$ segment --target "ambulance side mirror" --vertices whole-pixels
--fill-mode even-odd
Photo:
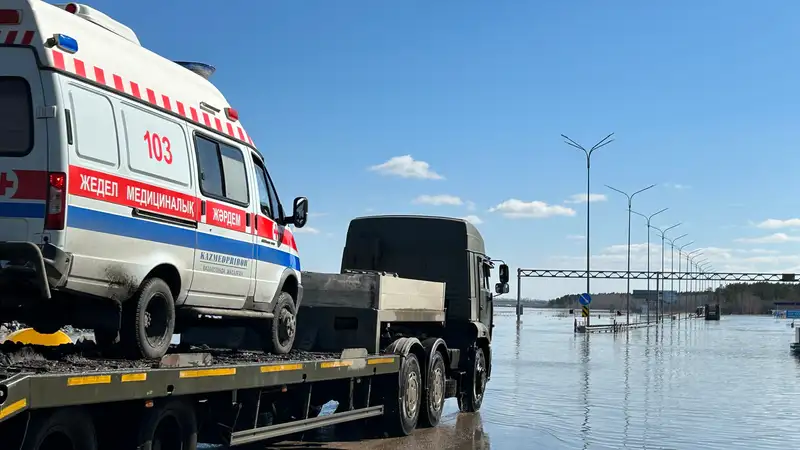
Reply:
[[[308,199],[305,197],[298,197],[294,199],[293,208],[293,215],[291,219],[292,224],[297,228],[301,228],[307,223],[308,213]]]

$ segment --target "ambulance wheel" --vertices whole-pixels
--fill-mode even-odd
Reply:
[[[478,412],[481,406],[484,396],[488,375],[484,350],[477,346],[474,351],[470,353],[470,370],[465,374],[461,388],[461,392],[458,398],[458,404],[461,412]]]
[[[98,446],[95,428],[91,416],[82,408],[76,407],[51,410],[33,411],[31,418],[21,450],[97,450]]]
[[[289,293],[285,292],[281,292],[278,298],[274,311],[274,317],[271,322],[268,335],[265,340],[264,346],[264,350],[276,354],[288,354],[292,349],[296,334],[296,308],[293,299]]]
[[[439,423],[442,415],[445,399],[446,368],[443,356],[440,352],[435,351],[431,356],[423,398],[425,404],[421,407],[419,420],[421,426],[430,427],[436,427]]]
[[[157,359],[163,357],[169,348],[174,330],[176,318],[174,300],[169,286],[162,280],[158,278],[150,278],[145,281],[135,295],[123,303],[122,320],[121,328],[119,334],[120,340],[130,359]]]
[[[386,429],[390,436],[401,437],[410,435],[418,424],[422,397],[422,376],[420,362],[415,354],[408,354],[403,359],[397,379],[392,382],[385,402],[385,411]]]

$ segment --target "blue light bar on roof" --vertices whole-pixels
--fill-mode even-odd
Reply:
[[[175,63],[197,74],[205,79],[209,79],[211,75],[216,71],[215,67],[208,64],[197,62],[175,61]]]
[[[62,34],[55,34],[53,38],[57,47],[62,50],[68,53],[75,54],[78,50],[78,45],[77,41],[73,38]]]

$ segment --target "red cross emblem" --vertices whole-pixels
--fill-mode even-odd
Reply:
[[[5,197],[9,197],[13,196],[16,191],[18,187],[18,182],[15,172],[0,172],[0,198]]]

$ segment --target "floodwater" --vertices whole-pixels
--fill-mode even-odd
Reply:
[[[788,352],[794,331],[787,321],[769,317],[725,316],[718,323],[695,319],[664,323],[663,327],[633,330],[628,334],[573,335],[571,318],[555,317],[553,310],[527,310],[519,327],[512,311],[498,308],[493,346],[493,373],[480,414],[459,414],[454,400],[448,400],[442,425],[435,429],[419,430],[409,438],[370,440],[355,442],[331,442],[333,438],[324,433],[312,443],[279,445],[271,448],[376,450],[381,449],[432,449],[441,450],[502,449],[733,449],[783,449],[800,447],[800,361]]]

